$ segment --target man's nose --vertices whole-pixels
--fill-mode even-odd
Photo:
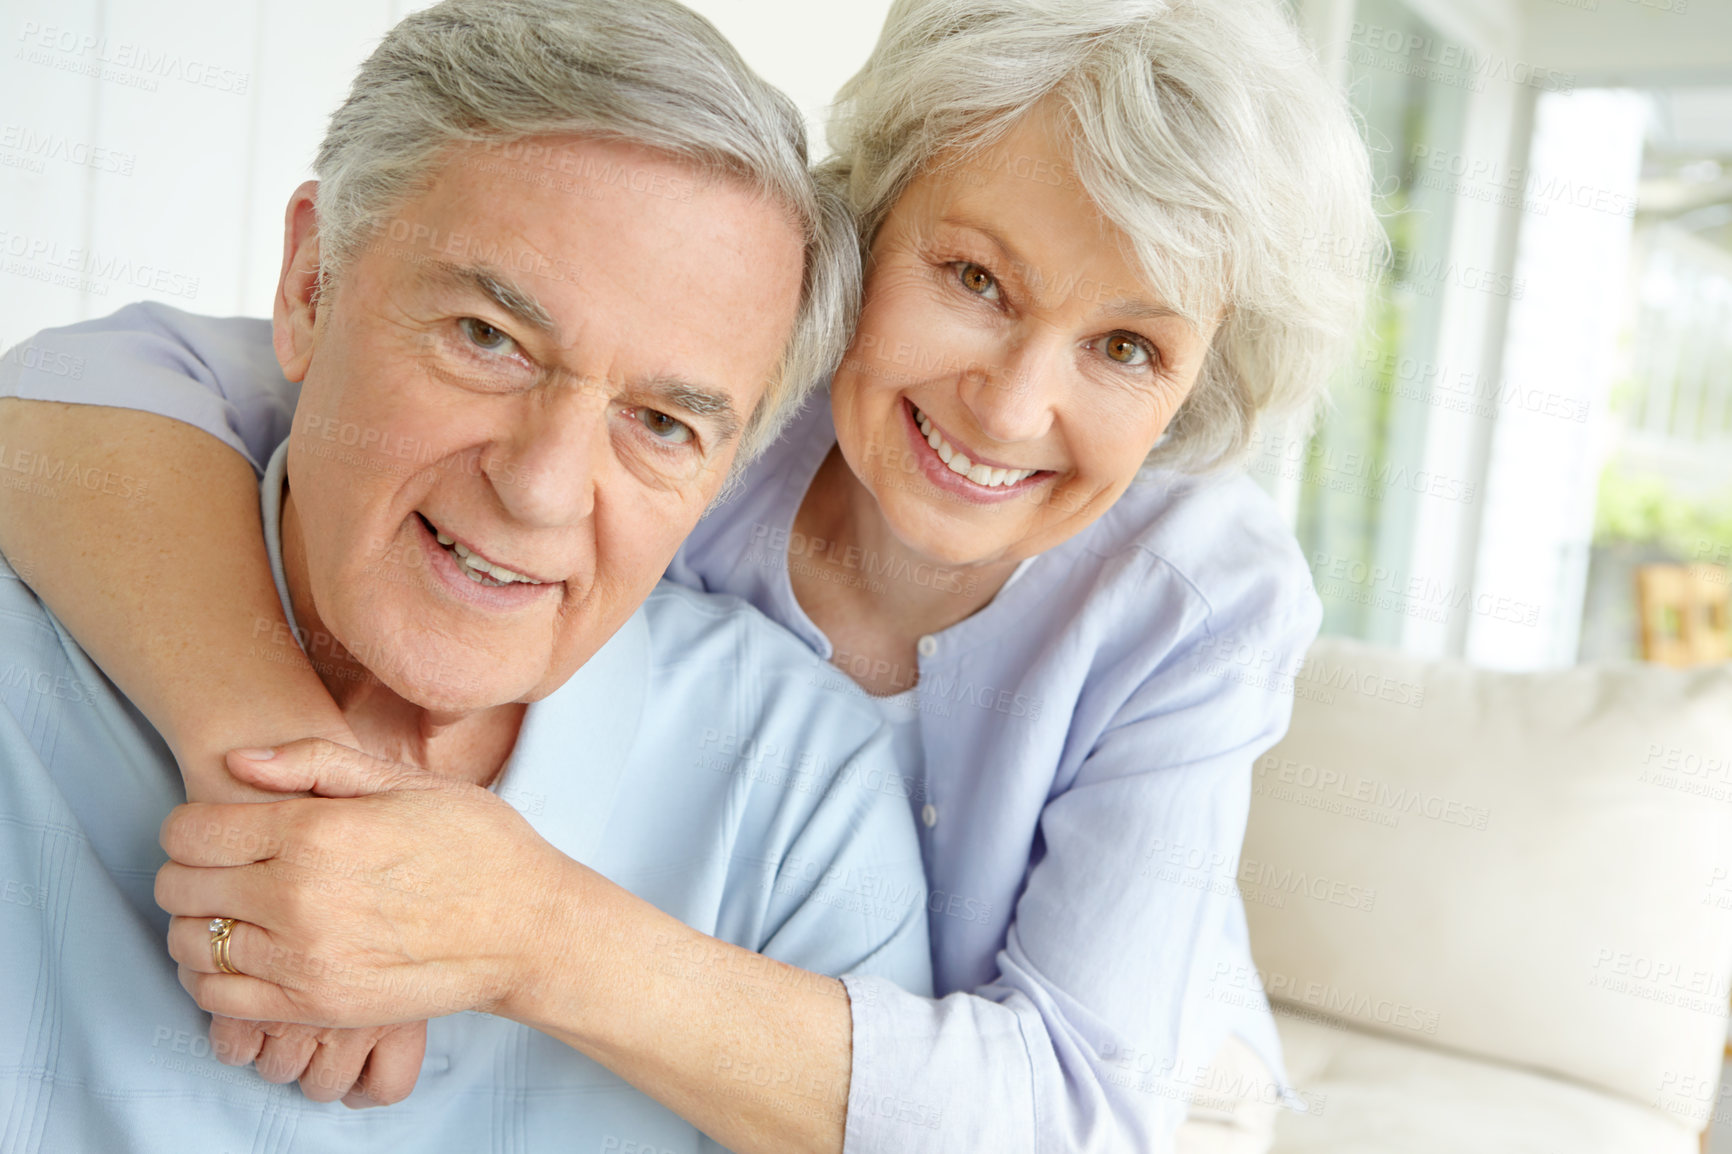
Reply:
[[[963,371],[959,385],[960,398],[985,436],[1002,443],[1028,442],[1042,437],[1050,428],[1065,369],[1068,346],[1058,334],[1044,331],[1025,331],[1012,336],[990,361],[969,366]]]
[[[525,526],[560,527],[585,521],[593,511],[601,462],[605,459],[608,440],[606,404],[593,391],[574,386],[549,389],[519,414],[516,431],[484,463],[485,471],[507,513]]]

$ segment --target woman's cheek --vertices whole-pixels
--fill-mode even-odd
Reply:
[[[968,342],[952,318],[952,304],[926,292],[907,291],[892,294],[889,299],[881,301],[882,309],[875,317],[872,335],[878,360],[895,371],[884,378],[889,384],[898,381],[921,381],[952,374],[959,355],[965,352]]]

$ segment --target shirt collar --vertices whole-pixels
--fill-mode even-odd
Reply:
[[[266,545],[273,577],[285,617],[294,636],[299,639],[300,633],[291,602],[284,564],[281,535],[281,521],[284,492],[286,488],[286,462],[289,442],[286,438],[276,449],[269,461],[261,482],[261,515]]]
[[[642,605],[619,630],[561,686],[543,700],[529,705],[511,757],[490,788],[510,803],[553,845],[579,861],[591,857],[599,844],[633,746],[647,694],[650,659],[650,633]],[[291,603],[283,560],[281,523],[289,443],[285,440],[271,457],[261,484],[261,512],[267,553],[284,614],[298,642],[301,636]]]
[[[645,607],[640,606],[621,628],[556,691],[528,707],[514,750],[492,788],[511,804],[556,848],[577,860],[594,862],[635,742],[648,691],[651,650]]]

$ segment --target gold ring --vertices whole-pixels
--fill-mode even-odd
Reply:
[[[226,974],[240,974],[231,964],[229,958],[230,937],[237,920],[231,918],[220,917],[211,919],[209,925],[213,960],[219,972]]]

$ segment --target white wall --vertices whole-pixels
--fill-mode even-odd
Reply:
[[[819,152],[823,152],[821,125],[825,108],[836,91],[867,59],[890,5],[890,0],[684,0],[687,5],[707,17],[733,42],[751,66],[791,96],[806,113]]]
[[[105,314],[136,299],[156,299],[199,312],[266,314],[279,264],[283,208],[292,189],[306,177],[327,116],[342,98],[355,68],[394,21],[426,3],[388,0],[0,0],[0,349],[40,328]],[[865,60],[889,0],[696,0],[692,6],[713,20],[758,70],[787,91],[816,124],[835,88]]]

